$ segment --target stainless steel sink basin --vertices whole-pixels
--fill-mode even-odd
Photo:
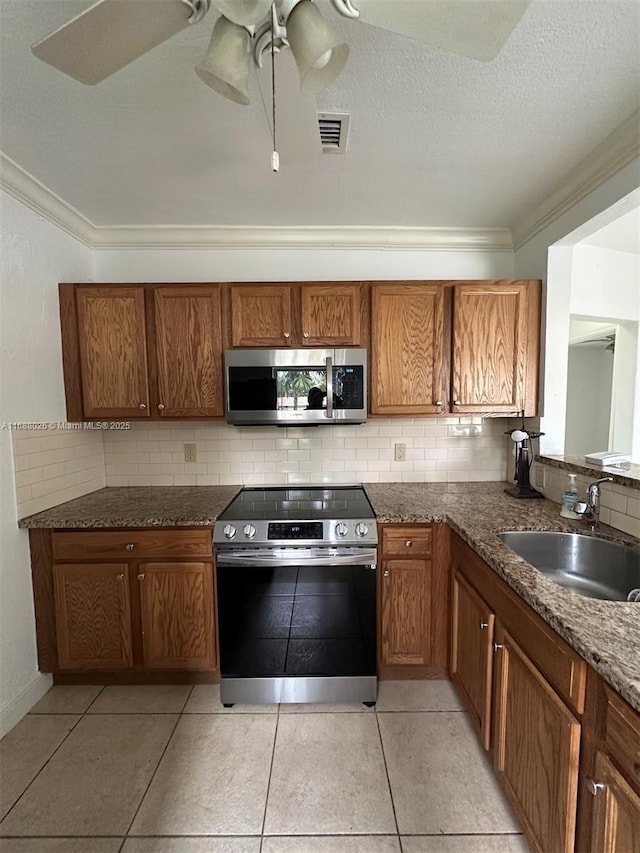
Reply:
[[[640,601],[640,549],[594,537],[580,534],[542,531],[507,531],[497,535],[505,544],[541,572],[560,585],[588,597],[600,599],[623,601]]]

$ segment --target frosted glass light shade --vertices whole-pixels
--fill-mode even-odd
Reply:
[[[227,19],[237,24],[245,26],[256,25],[265,18],[270,9],[272,0],[214,0],[216,6],[219,10]]]
[[[246,105],[250,104],[248,92],[248,80],[250,56],[250,36],[247,30],[221,16],[214,26],[208,50],[203,60],[195,69],[197,74],[204,83],[225,97],[239,104]]]
[[[295,59],[301,82],[301,93],[306,94],[315,94],[329,86],[342,70],[348,57],[349,49],[346,44],[340,44],[326,23],[317,7],[309,0],[302,0],[291,11],[286,24],[289,43]]]

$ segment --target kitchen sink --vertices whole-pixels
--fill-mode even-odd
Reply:
[[[543,531],[508,531],[497,534],[502,542],[541,572],[560,585],[587,597],[618,601],[640,601],[640,548],[581,534]]]

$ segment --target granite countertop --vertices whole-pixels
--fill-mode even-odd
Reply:
[[[504,494],[505,483],[364,484],[378,520],[383,523],[445,522],[485,560],[514,590],[640,713],[640,603],[603,601],[585,597],[557,585],[504,545],[496,536],[499,531],[515,529],[588,532],[581,523],[565,520],[559,516],[559,505],[547,500],[516,500]],[[637,539],[601,524],[598,536],[638,545]]]
[[[445,522],[485,560],[514,590],[640,713],[640,603],[612,602],[589,599],[558,586],[505,546],[495,535],[502,530],[519,529],[587,532],[581,524],[560,518],[558,505],[546,500],[516,500],[504,494],[505,483],[394,483],[364,484],[379,523],[410,523]],[[190,487],[109,487],[18,521],[20,527],[61,529],[130,527],[213,526],[216,519],[240,490],[241,486],[194,486]],[[602,524],[597,535],[638,545],[638,540]]]

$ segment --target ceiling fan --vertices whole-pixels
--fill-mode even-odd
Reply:
[[[273,74],[273,54],[288,46],[298,69],[300,95],[314,95],[332,83],[347,62],[349,47],[336,38],[313,0],[123,0],[100,0],[32,46],[33,55],[81,83],[94,86],[190,25],[199,24],[213,5],[219,14],[215,21],[207,54],[195,69],[200,79],[223,96],[240,104],[249,104],[248,81],[251,53],[257,68],[263,103],[271,82],[271,97],[275,101],[274,77],[268,80],[262,54],[271,53]],[[531,0],[329,0],[336,12],[348,18],[482,61],[495,59]],[[278,96],[284,112],[278,123],[287,128],[290,114],[297,137],[305,120],[318,137],[314,98],[301,97],[292,81],[297,82],[292,62],[279,58]],[[297,151],[305,146],[298,137]],[[275,114],[272,129],[275,138]]]

